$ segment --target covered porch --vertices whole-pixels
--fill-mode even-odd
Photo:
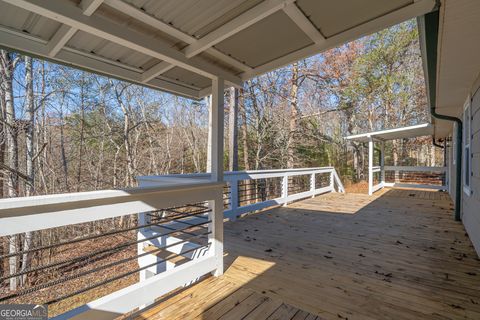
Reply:
[[[384,319],[477,319],[480,315],[480,263],[462,225],[452,223],[452,203],[447,193],[431,190],[385,188],[373,195],[332,193],[248,216],[225,224],[225,274],[218,278],[210,277],[193,286],[173,295],[163,297],[156,303],[134,315],[135,319]]]
[[[422,166],[386,165],[385,160],[385,143],[389,141],[403,139],[408,139],[425,136],[432,136],[434,131],[434,126],[429,123],[425,123],[411,126],[370,132],[344,137],[347,141],[363,143],[368,143],[368,194],[370,195],[386,187],[401,187],[440,190],[447,190],[448,186],[447,175],[447,169],[445,159],[445,152],[443,152],[444,162],[444,166]],[[434,145],[445,150],[446,145]]]
[[[45,232],[55,228],[65,228],[65,239],[2,255],[2,260],[61,247],[64,255],[55,260],[3,275],[1,282],[35,272],[46,276],[30,287],[8,291],[0,297],[0,302],[31,302],[27,295],[41,291],[56,319],[112,319],[120,317],[136,317],[140,319],[366,319],[459,318],[476,319],[480,317],[479,262],[462,226],[451,219],[452,204],[447,194],[437,191],[384,188],[384,165],[373,167],[374,135],[370,134],[370,196],[345,193],[340,177],[334,167],[224,172],[224,91],[227,86],[241,87],[243,81],[379,30],[437,9],[434,0],[365,1],[366,4],[291,0],[235,1],[234,7],[218,1],[199,1],[193,6],[172,1],[169,10],[140,1],[120,0],[45,1],[33,0],[0,0],[0,46],[152,88],[195,99],[210,95],[208,165],[206,173],[138,177],[140,187],[6,199],[0,200],[0,236]],[[72,236],[75,226],[126,216],[137,224],[133,227],[105,229],[88,235]],[[382,172],[379,186],[374,187],[373,172]],[[88,245],[103,240],[106,246],[99,248]],[[61,284],[69,281],[73,282],[68,292]],[[123,281],[118,288],[109,285]],[[72,248],[79,249],[73,257]]]

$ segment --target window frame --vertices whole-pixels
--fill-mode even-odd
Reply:
[[[470,95],[464,105],[463,112],[463,137],[462,141],[463,165],[463,169],[464,167],[462,178],[463,190],[466,195],[469,196],[472,194],[471,189],[472,166],[471,147],[471,103],[472,101]]]

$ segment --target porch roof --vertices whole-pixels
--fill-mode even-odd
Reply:
[[[370,137],[376,139],[384,141],[390,140],[419,137],[420,136],[427,136],[433,134],[433,126],[429,123],[424,123],[424,124],[385,130],[377,131],[354,135],[349,136],[345,137],[346,140],[362,142],[369,142]]]
[[[435,5],[435,0],[364,0],[360,2],[353,0],[324,1],[310,0],[183,0],[0,0],[0,46],[131,82],[193,98],[199,98],[211,93],[211,79],[218,77],[225,79],[229,85],[239,86],[243,81],[358,38],[431,11]]]
[[[478,59],[480,30],[480,0],[443,0],[439,10],[424,17],[419,18],[420,44],[422,53],[428,100],[431,107],[435,107],[437,114],[461,118],[465,106],[478,88],[480,68],[480,59]],[[452,132],[452,122],[433,118],[435,129],[435,138],[444,138]]]

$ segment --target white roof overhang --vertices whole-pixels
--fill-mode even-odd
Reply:
[[[437,113],[460,118],[466,101],[478,85],[480,70],[480,61],[478,53],[480,52],[480,0],[442,0],[439,10],[439,22],[436,67],[436,83],[426,85],[428,87],[435,86],[435,104]],[[435,137],[442,138],[448,135],[452,130],[452,122],[443,120],[433,119],[435,126]],[[427,54],[422,54],[426,65]],[[425,31],[421,29],[421,35],[425,38]],[[421,41],[423,49],[426,44]]]
[[[361,142],[368,142],[371,138],[375,140],[383,141],[401,139],[412,138],[422,136],[428,136],[433,134],[433,126],[428,123],[399,128],[378,131],[361,134],[353,135],[345,137],[346,140]]]
[[[240,86],[243,81],[358,38],[431,11],[435,5],[435,0],[344,0],[328,1],[306,0],[69,0],[0,0],[0,46],[68,65],[184,96],[199,98],[210,93],[211,79],[221,77],[230,85]]]

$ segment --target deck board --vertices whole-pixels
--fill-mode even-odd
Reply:
[[[453,206],[446,193],[434,191],[401,189],[384,189],[372,196],[357,194],[329,194],[291,204],[287,207],[277,208],[253,215],[225,224],[225,275],[218,278],[209,278],[139,314],[140,319],[480,319],[480,263],[461,223],[453,221]]]

